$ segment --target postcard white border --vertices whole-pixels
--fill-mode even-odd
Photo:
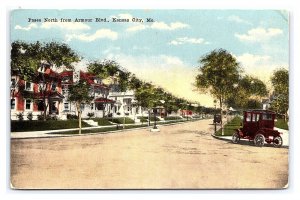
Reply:
[[[295,56],[294,52],[300,52],[299,48],[300,22],[299,23],[300,15],[298,1],[292,0],[282,0],[278,1],[270,0],[253,0],[249,1],[233,0],[207,0],[203,1],[191,0],[178,1],[172,0],[156,1],[152,0],[124,0],[118,1],[110,0],[106,2],[99,2],[86,0],[82,1],[69,0],[51,1],[46,1],[28,0],[25,2],[21,0],[13,0],[9,1],[0,1],[1,7],[1,15],[0,20],[2,29],[0,33],[2,46],[1,51],[2,58],[1,61],[2,70],[0,74],[0,83],[6,90],[5,98],[2,96],[0,105],[3,105],[1,116],[2,131],[0,138],[1,153],[0,174],[1,199],[59,199],[148,199],[181,199],[185,198],[192,199],[218,199],[227,200],[251,198],[252,199],[295,199],[300,194],[299,165],[299,153],[300,134],[297,127],[299,117],[295,114],[299,112],[299,89],[294,89],[300,86],[298,75],[300,75],[299,69],[300,69],[299,56]],[[155,190],[145,191],[141,190],[121,191],[111,190],[113,191],[81,191],[15,191],[9,189],[9,128],[10,124],[9,115],[8,93],[9,55],[9,10],[17,8],[50,9],[287,9],[290,13],[290,120],[290,149],[289,160],[290,174],[289,178],[290,184],[288,189],[284,190],[182,190]]]

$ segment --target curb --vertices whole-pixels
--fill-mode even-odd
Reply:
[[[45,135],[49,135],[48,136],[44,136],[28,137],[16,137],[14,138],[10,136],[11,141],[12,140],[25,139],[41,139],[45,138],[45,139],[61,137],[67,137],[86,136],[103,134],[116,133],[128,131],[133,130],[145,129],[153,127],[151,126],[146,126],[144,127],[140,127],[125,129],[109,131],[104,132],[90,133],[76,134],[54,134],[49,131],[48,133],[44,133]],[[167,126],[180,124],[188,122],[193,122],[201,120],[201,119],[197,120],[192,120],[176,122],[172,123],[162,124],[157,124],[157,126]],[[92,127],[91,129],[100,128],[98,127]],[[68,131],[64,131],[62,132],[66,132]],[[77,129],[74,130],[78,130],[78,127]],[[103,128],[105,128],[104,126]],[[85,129],[87,129],[86,127]]]

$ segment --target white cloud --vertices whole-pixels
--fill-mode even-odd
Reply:
[[[241,23],[250,25],[252,24],[248,21],[243,19],[238,16],[234,15],[232,15],[228,17],[227,20],[230,21],[238,23]]]
[[[17,30],[21,30],[28,31],[34,28],[38,28],[38,25],[36,23],[32,23],[27,26],[28,27],[23,27],[19,25],[16,25],[15,28]]]
[[[73,64],[75,71],[80,71],[78,70],[87,71],[87,67],[89,63],[90,62],[84,59],[79,62],[75,63],[73,63]]]
[[[133,32],[148,29],[165,30],[171,31],[179,29],[188,28],[189,26],[190,25],[179,22],[173,22],[169,24],[167,24],[164,22],[155,22],[150,25],[145,25],[142,23],[134,23],[133,25],[126,29],[126,31],[131,32]]]
[[[77,30],[88,30],[91,28],[88,25],[81,22],[44,22],[43,24],[42,22],[41,28],[44,29],[59,28],[61,29],[74,31]]]
[[[270,76],[272,75],[273,71],[277,69],[278,68],[283,67],[288,69],[288,63],[280,62],[268,55],[258,55],[246,53],[243,54],[238,56],[234,55],[245,71],[246,73],[256,77],[262,80],[270,86]]]
[[[179,22],[173,22],[169,24],[169,25],[164,22],[155,22],[149,27],[153,29],[164,30],[174,30],[179,29],[188,28],[189,26],[190,25]]]
[[[183,37],[179,37],[181,38],[176,38],[176,39],[171,41],[169,44],[172,45],[177,45],[188,44],[186,43],[191,44],[206,44],[208,43],[203,41],[205,40],[202,38],[195,38]]]
[[[71,40],[75,39],[83,41],[90,42],[99,39],[105,39],[116,40],[118,37],[118,33],[113,31],[109,29],[99,29],[93,34],[67,34],[66,37],[67,41],[71,41]]]
[[[131,32],[133,32],[143,30],[147,28],[148,27],[142,24],[138,24],[133,26],[132,26],[126,29],[126,31]]]
[[[283,34],[283,32],[281,29],[275,28],[270,28],[266,29],[262,28],[255,28],[248,31],[247,34],[240,34],[236,33],[235,36],[236,37],[240,40],[242,41],[253,42],[257,42],[266,41],[270,39],[279,35]]]

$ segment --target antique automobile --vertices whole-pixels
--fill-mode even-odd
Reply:
[[[238,143],[242,137],[244,139],[249,139],[249,141],[253,141],[255,145],[261,147],[266,143],[271,144],[271,143],[276,147],[281,147],[283,143],[282,137],[279,135],[283,134],[281,133],[276,130],[274,130],[274,124],[276,113],[271,111],[265,110],[247,110],[249,111],[244,111],[243,116],[243,124],[242,128],[236,130],[232,137],[232,142],[234,143]]]
[[[214,115],[213,124],[217,123],[221,123],[221,115],[220,114],[216,114]]]

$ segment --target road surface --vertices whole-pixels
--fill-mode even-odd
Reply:
[[[131,189],[176,189],[263,188],[283,188],[288,186],[288,148],[258,147],[247,144],[233,144],[229,142],[216,139],[211,136],[213,129],[210,120],[202,120],[169,126],[160,126],[160,132],[151,132],[147,129],[129,130],[117,133],[70,137],[54,138],[15,139],[11,140],[11,183],[13,188],[28,189]]]

